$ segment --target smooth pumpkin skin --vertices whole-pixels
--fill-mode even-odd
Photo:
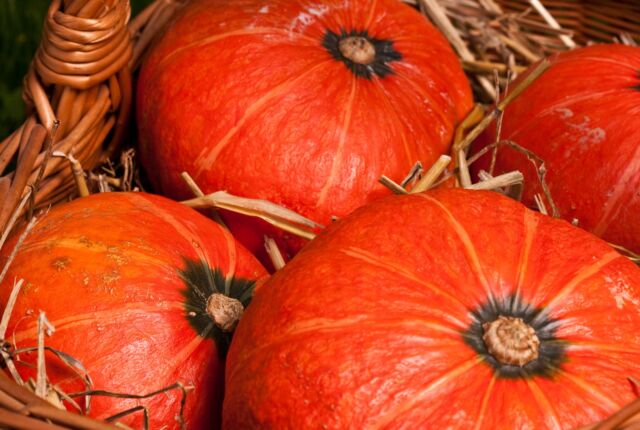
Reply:
[[[627,376],[640,374],[640,270],[597,238],[563,221],[543,216],[496,193],[454,189],[406,196],[393,196],[356,210],[313,241],[258,291],[238,327],[227,359],[223,429],[263,428],[386,429],[442,428],[455,429],[569,429],[601,419],[637,397]],[[472,321],[471,311],[487,301],[488,291],[498,300],[519,291],[523,302],[546,309],[546,316],[555,319],[556,338],[565,346],[564,360],[547,376],[503,378],[460,336]]]
[[[19,294],[7,332],[8,339],[15,340],[17,348],[37,346],[37,315],[41,309],[57,330],[46,341],[46,345],[67,353],[81,362],[94,382],[93,388],[122,393],[145,394],[178,382],[196,387],[188,396],[184,413],[187,429],[218,429],[222,397],[224,364],[214,340],[200,336],[188,322],[182,292],[186,287],[178,272],[185,267],[184,258],[206,261],[211,268],[219,268],[225,275],[263,281],[266,272],[250,253],[235,242],[229,232],[197,212],[164,198],[142,193],[103,193],[79,199],[57,207],[39,220],[22,245],[0,289],[0,303],[5,306],[15,278],[24,278],[25,283]],[[96,396],[92,398],[90,416],[102,419],[140,404],[148,407],[151,428],[178,429],[177,417],[181,395],[178,390],[140,401]],[[47,354],[47,372],[51,381],[62,386],[66,393],[85,391],[85,387],[74,374],[51,354]],[[140,412],[120,421],[134,428],[142,428],[142,418]],[[3,249],[0,261],[3,265],[17,238],[18,232]],[[28,366],[17,364],[23,378],[36,376]],[[20,354],[21,361],[36,363],[36,353]],[[77,403],[84,404],[83,397]]]
[[[581,227],[609,241],[640,253],[640,123],[637,119],[640,112],[640,48],[620,45],[596,45],[552,56],[552,66],[505,110],[500,138],[512,141],[535,153],[545,161],[547,170],[546,181],[562,217],[570,221],[575,218]],[[536,174],[526,156],[511,149],[499,148],[495,174],[518,169],[525,173],[525,188],[524,201],[533,208],[535,194],[542,191]],[[481,139],[475,150],[495,140],[495,129],[491,129]],[[474,166],[474,172],[489,168],[490,155]]]
[[[245,197],[265,199],[283,205],[323,225],[390,191],[377,182],[382,173],[400,182],[418,159],[427,167],[449,148],[455,124],[463,118],[472,105],[471,90],[457,58],[442,35],[417,11],[396,0],[347,1],[343,0],[243,0],[230,2],[221,0],[195,0],[190,2],[150,53],[141,70],[137,93],[141,159],[156,189],[173,198],[193,197],[179,175],[187,170],[206,193],[222,190]],[[387,63],[394,73],[369,79],[356,76],[343,62],[335,59],[322,44],[328,30],[339,34],[341,29],[367,31],[371,37],[393,41],[393,47],[403,59]],[[225,214],[233,233],[254,252],[262,250],[264,233],[274,236],[288,256],[296,252],[304,243],[253,220]]]

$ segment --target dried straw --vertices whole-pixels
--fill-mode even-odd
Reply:
[[[275,241],[271,238],[265,236],[265,243],[264,243],[266,251],[276,271],[284,267],[286,263]]]
[[[303,238],[310,240],[315,237],[314,230],[324,228],[322,226],[309,219],[302,216],[295,212],[266,200],[245,198],[232,195],[224,191],[219,191],[207,195],[184,201],[182,203],[195,209],[214,208],[224,209],[236,213],[259,218],[283,230]]]

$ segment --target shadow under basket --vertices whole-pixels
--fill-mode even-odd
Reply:
[[[24,124],[0,143],[0,249],[11,231],[39,210],[95,191],[131,189],[131,164],[127,162],[131,153],[122,143],[132,132],[128,130],[132,112],[133,76],[150,44],[187,0],[157,0],[131,21],[129,0],[53,0],[47,14],[41,43],[24,80],[23,97],[29,114]],[[506,84],[508,71],[518,72],[549,54],[594,42],[637,44],[640,39],[640,2],[633,0],[608,1],[604,0],[404,0],[409,4],[423,12],[446,36],[457,53],[473,84],[477,100],[490,104],[496,97],[495,72],[501,87]],[[0,427],[25,430],[84,429],[103,430],[121,428],[57,408],[0,372]],[[606,420],[583,428],[588,429],[621,429],[640,428],[640,399]],[[119,160],[127,172],[120,177],[108,160]],[[5,354],[10,353],[10,344],[4,340]]]

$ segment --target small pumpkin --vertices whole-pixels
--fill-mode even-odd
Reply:
[[[637,397],[629,377],[640,375],[640,269],[596,237],[562,221],[533,212],[521,204],[493,192],[443,189],[423,194],[393,196],[363,207],[330,227],[269,280],[257,294],[237,329],[227,360],[223,426],[230,429],[263,428],[293,429],[308,428],[344,429],[379,428],[518,429],[570,429],[602,419]]]
[[[640,137],[640,123],[637,119],[640,103],[640,48],[620,45],[595,45],[552,56],[552,66],[520,96],[506,108],[502,121],[500,139],[511,141],[534,153],[544,161],[547,170],[546,181],[562,217],[570,221],[576,219],[579,226],[607,240],[640,253]],[[525,174],[524,202],[533,207],[535,194],[542,193],[540,182],[532,164],[523,153],[502,145],[498,150],[494,174],[518,169]],[[494,127],[482,137],[475,150],[496,141],[496,132]],[[490,169],[491,151],[473,167],[475,172]]]
[[[417,160],[429,167],[449,147],[455,125],[472,106],[470,87],[456,57],[445,38],[416,10],[396,0],[357,1],[335,0],[245,0],[239,1],[191,0],[161,38],[144,63],[137,88],[137,112],[142,163],[157,190],[173,198],[193,197],[180,178],[181,171],[188,171],[205,192],[225,190],[238,196],[271,200],[324,225],[389,191],[377,182],[382,173],[400,182]],[[263,235],[274,236],[286,255],[292,255],[303,243],[267,227],[265,223],[237,215],[223,214],[234,235],[256,253],[263,248]]]
[[[225,317],[228,307],[240,313],[249,300],[254,287],[263,280],[266,272],[249,252],[237,244],[228,231],[195,211],[164,198],[142,193],[103,193],[76,200],[53,209],[37,223],[22,245],[0,289],[0,303],[4,310],[15,279],[24,278],[7,331],[7,339],[16,350],[37,346],[37,319],[39,311],[43,311],[56,330],[46,341],[46,345],[79,360],[93,382],[93,388],[118,393],[143,395],[179,382],[195,388],[187,397],[183,416],[188,429],[211,429],[219,426],[223,386],[224,355],[230,341],[234,320]],[[171,391],[142,401],[98,396],[91,396],[90,416],[103,419],[141,404],[148,408],[151,428],[179,429],[180,391]],[[53,354],[46,354],[48,378],[68,394],[87,390],[81,376]],[[36,352],[28,352],[14,360],[23,379],[35,376]],[[142,413],[138,413],[118,420],[135,428],[141,428]],[[18,237],[19,233],[3,248],[0,263],[4,264]],[[84,406],[84,398],[76,398],[77,403]]]

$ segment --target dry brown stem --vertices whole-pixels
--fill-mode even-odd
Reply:
[[[626,430],[637,429],[640,425],[640,398],[638,398],[613,415],[597,424],[583,427],[578,430]]]
[[[457,154],[458,166],[458,180],[462,188],[468,188],[473,184],[471,179],[465,151],[464,149],[459,149]]]
[[[534,200],[538,209],[539,212],[545,215],[548,215],[548,212],[541,195],[537,193],[537,194],[534,195]]]
[[[205,194],[197,184],[194,179],[190,176],[188,172],[182,172],[181,176],[196,198],[204,198]],[[209,208],[207,211],[207,215],[208,215],[221,225],[226,226],[219,213],[213,208]]]
[[[446,155],[441,155],[438,159],[420,179],[416,184],[410,191],[410,193],[417,193],[425,191],[430,188],[431,188],[438,178],[450,163],[452,158]]]
[[[519,152],[525,155],[534,167],[541,187],[544,195],[551,208],[551,215],[554,217],[560,217],[559,211],[552,197],[550,190],[546,181],[546,167],[544,161],[534,153],[511,141],[502,140],[504,141],[495,142],[485,147],[473,155],[469,160],[469,165],[476,161],[482,156],[488,152],[499,146],[506,146]]]
[[[479,121],[463,139],[455,141],[452,149],[458,174],[458,178],[462,187],[466,188],[472,183],[469,172],[466,157],[466,151],[474,140],[490,125],[492,121],[499,117],[508,105],[519,96],[541,75],[549,68],[550,64],[546,59],[538,64],[525,79],[524,79],[508,94],[501,100],[496,105],[486,116]],[[462,124],[474,123],[479,115],[479,111],[476,107],[462,122]]]
[[[613,243],[609,243],[609,245],[637,265],[640,265],[640,254],[635,253],[628,249],[619,245]],[[635,384],[638,381],[634,379],[636,378],[628,378]]]
[[[475,62],[476,58],[460,35],[458,30],[447,16],[446,9],[435,0],[418,0],[421,10],[425,11],[430,18],[445,36],[463,61]],[[495,99],[497,95],[489,80],[482,76],[478,76],[477,79],[480,85],[490,99]]]
[[[496,190],[501,192],[515,200],[519,201],[521,200],[524,186],[524,178],[521,172],[517,171],[513,171],[494,177],[486,172],[480,172],[487,174],[481,181],[466,187],[467,189],[482,190]]]
[[[45,353],[45,335],[50,336],[55,329],[48,320],[44,312],[40,311],[38,319],[38,338],[37,361],[37,376],[35,390],[36,395],[46,399],[48,396],[48,381],[46,372]]]
[[[198,185],[197,184],[190,175],[186,172],[182,172],[181,175],[182,178],[195,196],[198,197],[204,197],[205,195]]]
[[[132,148],[123,151],[120,155],[118,163],[114,163],[109,159],[99,170],[92,172],[88,172],[88,178],[91,185],[90,189],[95,189],[97,187],[99,192],[108,192],[116,190],[123,191],[130,191],[134,190],[134,182],[138,173],[134,161],[135,152]]]
[[[506,187],[516,184],[522,184],[524,180],[523,174],[518,171],[513,171],[494,177],[488,178],[480,182],[475,183],[468,186],[467,189],[478,190],[489,190]]]
[[[388,188],[396,194],[408,194],[408,191],[403,187],[402,186],[391,179],[384,175],[383,175],[379,178],[379,182],[383,185]]]
[[[3,268],[2,272],[0,272],[0,284],[2,283],[8,271],[8,270],[24,241],[30,232],[37,222],[37,218],[33,217],[27,225],[19,237],[12,251],[9,255]]]
[[[462,64],[464,70],[470,72],[485,74],[492,74],[493,72],[506,73],[512,70],[517,73],[521,73],[528,69],[524,66],[517,65],[511,66],[507,64],[487,61],[463,61]]]
[[[11,355],[5,347],[7,344],[5,340],[6,332],[17,298],[23,283],[23,279],[20,280],[14,283],[9,299],[3,312],[2,319],[0,326],[0,340],[3,344],[0,348],[0,353],[8,369],[16,384],[20,385],[24,385],[24,382],[18,372]]]
[[[79,160],[74,157],[71,153],[67,154],[61,151],[54,151],[52,155],[56,157],[61,157],[67,159],[70,165],[71,171],[74,178],[78,193],[79,197],[85,197],[90,195],[89,189],[85,177],[85,173]]]
[[[117,393],[104,390],[91,390],[70,394],[69,397],[82,397],[101,396],[126,399],[137,399],[141,400],[150,398],[171,391],[177,390],[182,393],[179,412],[176,418],[182,430],[185,429],[184,414],[184,408],[188,394],[194,390],[193,386],[181,384],[179,381],[169,386],[144,394],[137,394]],[[122,412],[107,419],[107,421],[111,422],[137,411],[143,411],[144,415],[144,428],[149,429],[148,416],[148,410],[144,407],[137,407]]]
[[[267,253],[276,271],[282,269],[286,264],[286,263],[278,247],[276,242],[272,238],[266,237],[264,238],[265,242],[264,244]]]
[[[538,63],[534,69],[497,104],[497,111],[504,111],[507,106],[514,100],[520,96],[527,88],[551,66],[551,62],[546,58]]]
[[[533,52],[523,43],[516,38],[512,34],[506,35],[500,34],[498,37],[500,41],[510,48],[515,52],[523,57],[527,62],[534,63],[540,60],[541,56]]]
[[[561,27],[552,15],[551,15],[540,1],[541,0],[529,0],[529,2],[551,28],[558,30],[562,29]],[[570,36],[564,34],[560,34],[559,38],[565,46],[571,49],[577,46]]]
[[[259,218],[283,230],[303,238],[310,240],[316,236],[313,230],[322,228],[324,227],[309,219],[302,216],[295,212],[266,200],[245,198],[232,195],[223,191],[220,191],[203,196],[181,202],[190,207],[198,209],[211,208],[218,208],[245,215]]]
[[[423,166],[421,162],[417,161],[413,166],[405,178],[401,181],[400,186],[403,188],[409,187],[413,187],[420,176],[423,170]]]

